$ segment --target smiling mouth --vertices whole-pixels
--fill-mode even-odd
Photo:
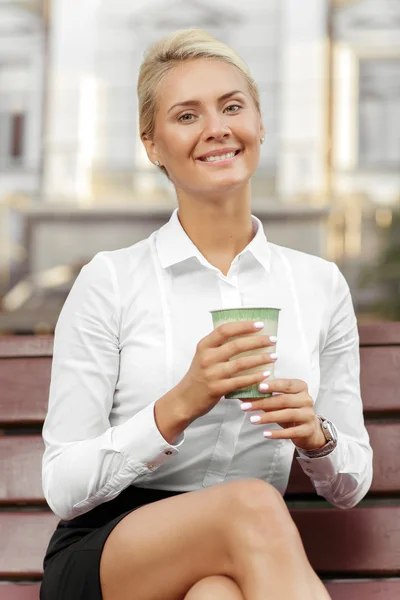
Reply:
[[[203,158],[199,157],[201,158],[197,159],[203,162],[220,162],[228,160],[233,158],[238,155],[241,151],[239,148],[238,150],[237,150],[233,152],[229,152],[224,154],[208,156]]]

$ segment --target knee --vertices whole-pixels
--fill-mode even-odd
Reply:
[[[287,540],[298,535],[298,531],[293,521],[281,494],[270,484],[258,479],[247,479],[226,484],[226,491],[229,498],[228,508],[231,513],[233,530],[236,532],[240,531],[241,535],[257,533],[257,536],[273,536],[277,542],[281,539]]]
[[[209,600],[213,599],[224,600],[243,600],[243,597],[238,586],[230,577],[221,575],[217,575],[204,578],[195,584],[186,595],[184,600]]]

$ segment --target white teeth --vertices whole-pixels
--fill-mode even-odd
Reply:
[[[212,162],[225,160],[229,158],[233,158],[235,156],[235,152],[232,152],[221,155],[219,155],[209,156],[204,159],[202,159],[206,162]]]

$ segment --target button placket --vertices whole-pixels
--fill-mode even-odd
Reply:
[[[218,439],[215,447],[214,452],[204,477],[203,486],[206,487],[224,480],[232,461],[235,452],[239,434],[244,420],[246,416],[240,409],[238,405],[239,401],[222,399],[219,401],[228,403],[226,409],[220,428]],[[236,262],[232,268],[232,272],[229,277],[229,281],[221,276],[219,278],[219,285],[222,303],[222,308],[237,308],[242,305],[239,291],[237,287],[237,277],[238,263]]]

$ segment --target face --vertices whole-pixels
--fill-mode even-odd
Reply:
[[[201,59],[181,63],[167,74],[158,91],[158,101],[153,139],[144,141],[151,162],[159,161],[165,167],[176,188],[187,193],[211,193],[227,191],[246,185],[259,163],[260,141],[263,131],[260,115],[248,90],[245,78],[237,68],[222,61]]]

